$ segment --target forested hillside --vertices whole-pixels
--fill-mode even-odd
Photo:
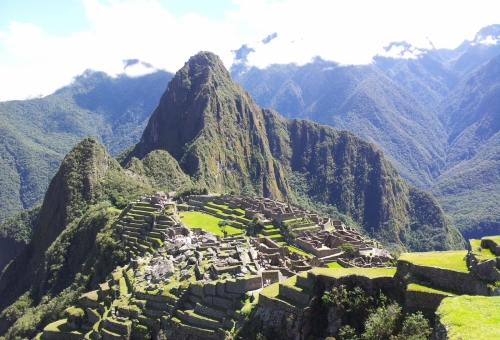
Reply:
[[[491,233],[500,233],[500,207],[493,204],[499,184],[495,156],[498,150],[497,135],[499,128],[498,113],[500,109],[498,87],[498,69],[500,25],[491,25],[480,30],[473,41],[466,41],[454,50],[436,49],[422,50],[418,57],[409,59],[375,56],[372,65],[360,66],[342,66],[317,58],[305,65],[271,65],[264,69],[246,66],[247,55],[252,52],[244,45],[236,54],[238,62],[232,69],[232,75],[255,99],[259,105],[273,108],[285,116],[305,118],[352,132],[377,145],[391,161],[402,176],[417,187],[431,190],[460,229],[469,237],[481,237],[486,229]],[[403,41],[386,46],[387,50],[397,47],[407,50],[413,47]]]
[[[0,188],[0,221],[23,209],[27,209],[41,202],[50,180],[59,166],[65,154],[76,143],[86,136],[93,136],[106,145],[111,155],[116,155],[138,140],[157,101],[165,89],[172,74],[161,71],[135,78],[120,76],[113,78],[101,72],[87,71],[74,79],[73,83],[44,98],[19,101],[0,102]]]

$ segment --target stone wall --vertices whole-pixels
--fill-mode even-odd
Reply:
[[[495,242],[492,240],[485,238],[481,240],[481,247],[483,248],[487,248],[491,250],[491,252],[497,256],[500,256],[500,245],[499,245]]]
[[[296,307],[277,299],[267,297],[267,296],[261,294],[259,297],[258,305],[263,307],[272,309],[277,310],[283,310],[287,312],[292,313],[296,315],[302,315],[302,309]]]
[[[489,295],[489,290],[486,283],[479,281],[473,274],[435,267],[427,267],[418,265],[405,261],[399,260],[397,266],[397,272],[396,276],[398,280],[402,281],[409,273],[416,281],[429,283],[430,285],[456,291],[478,295]]]
[[[262,281],[265,283],[268,279],[270,284],[278,282],[280,282],[280,278],[281,274],[280,271],[276,270],[271,270],[269,271],[263,271],[262,274]]]
[[[113,332],[125,335],[126,334],[130,334],[131,330],[131,327],[132,321],[120,322],[107,318],[102,321],[102,326],[107,329]]]
[[[423,291],[407,290],[405,296],[406,303],[406,307],[410,309],[426,310],[430,310],[435,311],[443,299],[448,296],[451,296],[451,294],[432,292]]]
[[[85,334],[81,334],[62,332],[46,330],[45,330],[44,329],[42,338],[44,339],[55,340],[81,340],[85,339]]]

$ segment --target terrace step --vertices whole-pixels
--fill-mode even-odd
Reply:
[[[172,317],[170,321],[173,323],[175,328],[178,328],[181,333],[195,336],[199,336],[200,338],[209,339],[217,339],[219,338],[216,331],[212,329],[197,326],[186,321],[180,319],[176,317]]]
[[[219,329],[222,325],[221,321],[208,317],[200,315],[195,312],[190,310],[185,311],[177,310],[177,317],[182,320],[194,325],[204,328]]]
[[[202,303],[197,303],[195,306],[194,311],[198,314],[209,317],[209,318],[222,320],[226,317],[227,313],[226,309],[220,308],[214,307],[216,306],[211,306],[208,304],[201,302]]]
[[[270,229],[268,230],[262,230],[262,234],[266,236],[269,236],[276,235],[280,234],[280,230],[278,229]]]

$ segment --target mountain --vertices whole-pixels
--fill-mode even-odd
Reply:
[[[241,86],[234,82],[218,57],[210,52],[201,52],[191,58],[169,83],[139,142],[120,157],[125,169],[107,153],[105,147],[93,138],[87,138],[76,144],[66,156],[47,189],[30,242],[0,275],[0,333],[10,337],[33,337],[42,326],[63,317],[65,308],[74,303],[81,293],[98,288],[114,267],[125,263],[124,245],[113,234],[112,224],[117,218],[115,211],[126,207],[127,203],[154,189],[149,184],[162,184],[166,189],[201,188],[238,192],[253,190],[255,194],[296,201],[305,199],[331,208],[332,215],[351,218],[354,227],[381,240],[393,249],[441,249],[464,248],[463,240],[432,196],[406,183],[379,149],[350,133],[301,119],[286,119],[273,110],[259,108]]]
[[[245,90],[233,81],[218,57],[211,53],[203,52],[191,58],[171,81],[149,121],[140,141],[121,163],[125,166],[133,158],[142,159],[155,150],[163,150],[169,153],[196,185],[218,192],[234,191],[238,193],[249,187],[258,195],[282,199],[286,198],[297,199],[298,191],[289,184],[297,176],[302,178],[302,193],[314,201],[333,206],[338,212],[349,216],[363,229],[399,247],[412,238],[412,231],[425,226],[435,228],[437,239],[430,243],[434,249],[441,247],[448,248],[459,246],[461,238],[431,196],[406,184],[391,164],[375,146],[346,131],[340,131],[305,120],[284,118],[273,110],[259,108]],[[421,204],[437,205],[437,210],[432,215],[435,220],[426,219],[425,214],[416,214]]]
[[[379,69],[373,65],[359,66],[341,66],[317,58],[312,62],[303,66],[289,65],[271,65],[263,70],[253,67],[245,72],[234,75],[237,81],[241,82],[242,86],[249,91],[259,105],[275,109],[286,117],[296,117],[308,119],[340,129],[346,129],[377,145],[387,156],[402,175],[412,183],[422,188],[430,187],[439,173],[445,153],[446,138],[444,130],[437,117],[436,113],[432,107],[427,107],[411,92],[389,78]]]
[[[446,169],[431,190],[450,213],[456,217],[457,223],[465,237],[477,237],[485,233],[495,234],[500,232],[500,211],[498,207],[500,183],[499,169],[500,151],[500,95],[500,56],[496,56],[486,63],[476,69],[460,82],[450,95],[443,100],[440,118],[449,136],[449,146],[446,159]]]
[[[473,41],[465,41],[455,49],[418,49],[405,42],[395,42],[385,48],[387,52],[394,50],[404,51],[397,57],[375,56],[372,65],[358,66],[342,66],[316,58],[306,65],[271,65],[264,69],[247,66],[247,55],[255,51],[245,46],[235,52],[236,60],[230,72],[255,99],[258,104],[274,108],[287,117],[300,117],[350,131],[377,145],[405,179],[419,188],[431,190],[466,237],[476,237],[499,232],[498,219],[500,208],[489,198],[497,192],[496,156],[498,145],[495,138],[497,131],[497,59],[500,52],[500,25],[491,25],[480,30]],[[404,52],[413,52],[413,58],[403,58]]]
[[[0,309],[5,311],[0,315],[0,334],[4,333],[14,321],[15,310],[5,308],[17,300],[28,301],[24,307],[38,306],[34,313],[41,313],[50,318],[50,313],[62,313],[65,304],[75,299],[81,290],[100,283],[113,268],[125,260],[125,254],[120,243],[113,238],[111,226],[114,214],[109,202],[123,208],[126,204],[151,188],[131,178],[107,152],[104,146],[92,138],[88,138],[75,145],[65,157],[59,169],[51,181],[44,198],[30,242],[10,264],[5,268],[0,277]],[[33,315],[25,315],[34,323],[42,321]]]
[[[130,77],[123,75],[114,78],[104,73],[89,70],[74,79],[73,83],[44,98],[19,101],[0,102],[0,188],[0,221],[23,209],[27,209],[41,202],[50,180],[59,167],[64,156],[75,143],[88,136],[93,136],[106,145],[112,155],[116,155],[133,143],[137,142],[144,128],[158,98],[165,89],[172,75],[163,71],[159,71],[139,77]]]

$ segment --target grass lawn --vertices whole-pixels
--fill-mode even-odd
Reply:
[[[338,278],[344,276],[354,275],[363,276],[370,278],[384,277],[387,276],[393,277],[396,272],[396,268],[314,268],[309,272],[314,275],[323,275],[331,277]]]
[[[488,339],[500,339],[500,313],[497,312],[500,310],[500,297],[496,296],[491,297],[463,295],[458,297],[446,298],[445,297],[435,313],[440,317],[440,321],[447,329],[447,338],[451,340],[466,339],[473,339],[477,340]]]
[[[438,267],[467,273],[468,271],[466,263],[463,259],[467,253],[466,249],[459,251],[452,251],[432,252],[410,253],[402,253],[398,260],[405,261],[418,265],[433,267]]]
[[[327,263],[327,266],[330,268],[343,268],[342,266],[335,261],[333,262]]]
[[[279,295],[279,283],[277,282],[268,286],[261,291],[260,294],[265,296],[267,297],[274,298]]]
[[[474,239],[469,240],[472,251],[476,254],[476,255],[479,260],[482,261],[492,259],[497,257],[493,254],[489,248],[484,248],[480,251],[479,252],[478,248],[481,244],[481,240]]]
[[[218,222],[222,220],[212,215],[196,211],[191,212],[185,211],[178,214],[182,217],[181,220],[183,224],[190,228],[201,228],[216,235],[223,237],[223,233],[221,229],[218,225]],[[228,235],[235,234],[239,234],[243,232],[243,230],[229,226],[227,226],[226,229]]]
[[[276,243],[279,244],[281,246],[287,247],[291,252],[295,252],[302,255],[311,258],[315,256],[311,254],[304,251],[289,244],[285,241],[281,241]]]
[[[431,287],[425,286],[415,283],[410,283],[407,288],[408,291],[416,291],[427,292],[437,294],[445,295],[450,296],[454,296],[454,294],[452,293],[441,290],[435,289]]]

